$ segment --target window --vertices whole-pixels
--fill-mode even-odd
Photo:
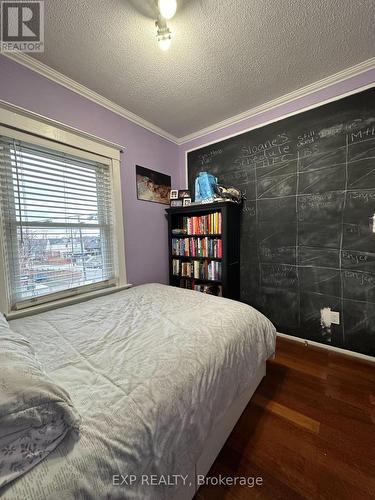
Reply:
[[[113,165],[111,159],[34,137],[29,143],[32,136],[0,127],[7,135],[0,134],[0,190],[1,224],[3,240],[3,253],[5,258],[4,275],[7,287],[8,310],[16,310],[82,293],[119,285],[125,281],[121,279],[118,263],[118,243],[116,239]]]

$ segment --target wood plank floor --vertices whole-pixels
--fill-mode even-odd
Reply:
[[[202,486],[195,497],[196,500],[219,500],[270,499],[275,500],[312,499],[349,500],[375,499],[375,364],[300,343],[278,338],[276,359],[267,363],[267,375],[260,385],[208,474],[212,477],[227,476],[263,477],[263,485],[251,487],[237,485],[227,486]]]

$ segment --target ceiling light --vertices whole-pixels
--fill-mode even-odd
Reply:
[[[175,15],[177,8],[177,0],[159,0],[158,3],[159,9],[161,16],[165,18],[166,19],[170,19]]]
[[[164,51],[168,50],[171,44],[171,32],[169,28],[167,27],[165,19],[160,18],[155,22],[157,29],[157,40],[160,48]]]
[[[170,36],[166,38],[162,38],[158,40],[159,46],[161,49],[161,50],[165,51],[168,50],[171,44],[171,38]]]

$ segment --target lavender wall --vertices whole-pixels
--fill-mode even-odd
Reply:
[[[224,128],[205,135],[197,139],[188,142],[179,147],[179,159],[180,181],[182,187],[186,187],[187,182],[186,175],[186,152],[190,150],[199,148],[203,145],[220,141],[228,136],[239,134],[252,128],[258,127],[265,123],[278,120],[279,118],[288,114],[295,113],[310,106],[314,106],[325,101],[355,90],[370,84],[375,83],[375,68],[354,77],[350,78],[304,97],[282,105],[253,117],[251,117],[233,125]]]
[[[178,187],[179,180],[178,161],[178,147],[174,144],[59,85],[0,55],[0,99],[61,122],[102,138],[123,145],[126,151],[122,156],[122,180],[126,259],[128,278],[129,283],[159,282],[168,283],[167,230],[164,214],[165,205],[136,200],[135,164],[143,165],[172,176],[172,187]]]

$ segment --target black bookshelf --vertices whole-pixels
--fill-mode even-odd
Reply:
[[[239,300],[240,292],[240,205],[230,202],[222,202],[181,207],[172,207],[166,210],[168,219],[169,263],[169,283],[173,286],[188,288],[193,288],[197,285],[207,286],[216,285],[216,290],[221,289],[222,296],[236,300]],[[172,239],[194,239],[203,238],[221,240],[222,257],[212,257],[177,255],[173,255]],[[173,273],[173,260],[178,260],[181,262],[191,262],[193,266],[193,261],[203,262],[207,261],[207,265],[212,261],[221,264],[221,275],[220,280],[214,279],[211,280],[184,276],[178,275]],[[182,234],[173,234],[171,229],[183,229],[183,217],[193,217],[209,215],[213,213],[221,213],[221,233]]]

